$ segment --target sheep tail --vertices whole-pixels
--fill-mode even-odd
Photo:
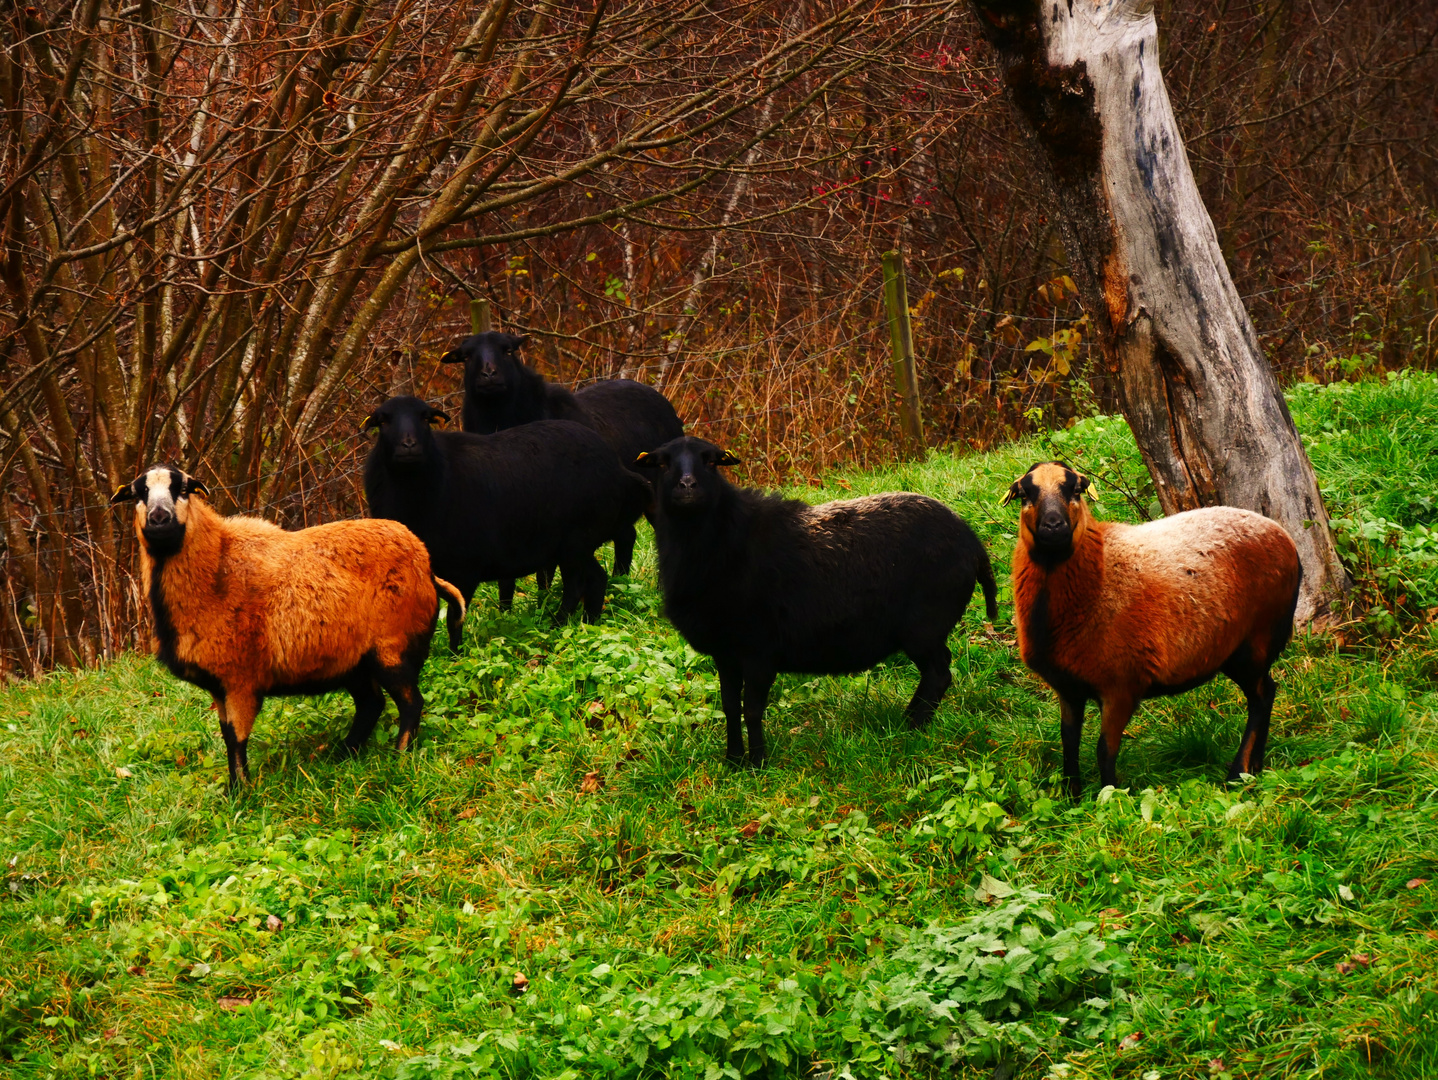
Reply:
[[[997,600],[997,588],[992,569],[991,562],[985,549],[979,544],[978,549],[979,557],[977,568],[977,578],[985,596],[987,619],[991,622],[995,621],[998,615]]]
[[[465,601],[459,590],[449,582],[437,576],[431,575],[437,590],[441,590],[448,594],[453,601],[458,605],[462,619],[466,612],[467,606]]]

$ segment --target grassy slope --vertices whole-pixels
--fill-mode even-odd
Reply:
[[[599,626],[554,627],[525,600],[510,618],[479,602],[461,658],[437,648],[428,668],[423,743],[406,757],[378,747],[356,762],[334,762],[324,749],[347,729],[347,697],[269,703],[252,742],[255,788],[233,802],[222,794],[223,752],[205,696],[141,657],[0,692],[0,851],[8,865],[0,915],[0,1070],[14,1076],[401,1075],[799,1075],[845,1065],[853,1075],[928,1075],[956,1056],[959,1075],[988,1076],[1000,1058],[1020,1076],[1410,1076],[1438,1074],[1438,768],[1434,682],[1438,645],[1427,629],[1341,648],[1332,637],[1299,639],[1282,662],[1269,773],[1245,787],[1220,783],[1242,727],[1241,697],[1225,682],[1143,708],[1119,764],[1127,790],[1069,803],[1044,796],[1058,761],[1056,705],[1015,656],[1005,607],[996,633],[985,632],[976,603],[954,636],[956,684],[930,731],[910,734],[901,720],[914,672],[896,660],[861,678],[781,679],[768,719],[774,765],[758,774],[725,769],[714,676],[660,618],[648,548]],[[1402,540],[1361,550],[1410,608],[1426,603],[1422,534],[1438,483],[1438,383],[1416,379],[1292,399],[1336,516],[1406,525]],[[975,525],[1006,574],[1013,516],[997,504],[1009,481],[1047,448],[1030,445],[831,479],[811,500],[907,487],[943,498]],[[1124,426],[1098,419],[1063,434],[1057,448],[1087,468],[1139,474]],[[1100,484],[1104,514],[1126,516],[1116,484]]]

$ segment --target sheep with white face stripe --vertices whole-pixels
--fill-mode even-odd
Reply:
[[[289,532],[255,517],[222,517],[207,504],[204,485],[177,468],[159,464],[116,492],[111,505],[135,503],[135,527],[141,550],[142,579],[154,622],[154,652],[173,674],[213,694],[227,750],[230,788],[248,777],[247,740],[265,696],[349,691],[355,702],[355,718],[342,748],[356,754],[373,732],[387,691],[400,711],[399,749],[406,749],[417,732],[422,703],[417,682],[437,619],[439,588],[462,610],[464,601],[454,587],[432,575],[427,550],[415,535],[398,522],[370,520],[340,522]]]

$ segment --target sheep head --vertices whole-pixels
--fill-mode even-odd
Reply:
[[[464,383],[467,390],[477,397],[499,397],[512,390],[517,381],[520,361],[518,351],[528,340],[528,336],[519,336],[493,331],[470,336],[463,341],[458,348],[442,355],[440,363],[463,363],[465,367]]]
[[[1061,461],[1036,463],[1019,479],[1012,484],[1004,500],[1005,505],[1016,498],[1021,500],[1020,523],[1020,539],[1031,558],[1041,563],[1054,564],[1067,559],[1082,541],[1092,520],[1083,495],[1090,481]]]
[[[129,484],[118,489],[110,500],[112,507],[133,501],[136,505],[136,530],[150,555],[159,558],[175,554],[181,549],[190,512],[189,498],[194,495],[209,495],[204,484],[176,467],[157,463]]]
[[[379,429],[379,441],[383,446],[390,463],[396,465],[422,465],[427,460],[433,439],[430,429],[433,424],[450,420],[446,413],[432,407],[419,398],[405,395],[391,398],[367,417],[364,426],[365,431]]]
[[[702,513],[711,506],[727,482],[718,472],[718,467],[739,464],[739,458],[704,440],[692,437],[680,437],[653,451],[640,454],[633,464],[637,469],[658,471],[656,486],[660,506],[665,512],[682,514]]]

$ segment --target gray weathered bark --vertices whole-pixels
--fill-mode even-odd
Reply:
[[[1245,308],[1228,273],[1214,227],[1197,189],[1158,65],[1153,0],[973,0],[980,24],[1000,56],[1006,89],[1053,190],[1057,217],[1083,301],[1096,322],[1100,346],[1166,514],[1218,503],[1256,510],[1284,524],[1296,542],[1305,572],[1297,616],[1303,622],[1326,614],[1347,586],[1312,469]]]

